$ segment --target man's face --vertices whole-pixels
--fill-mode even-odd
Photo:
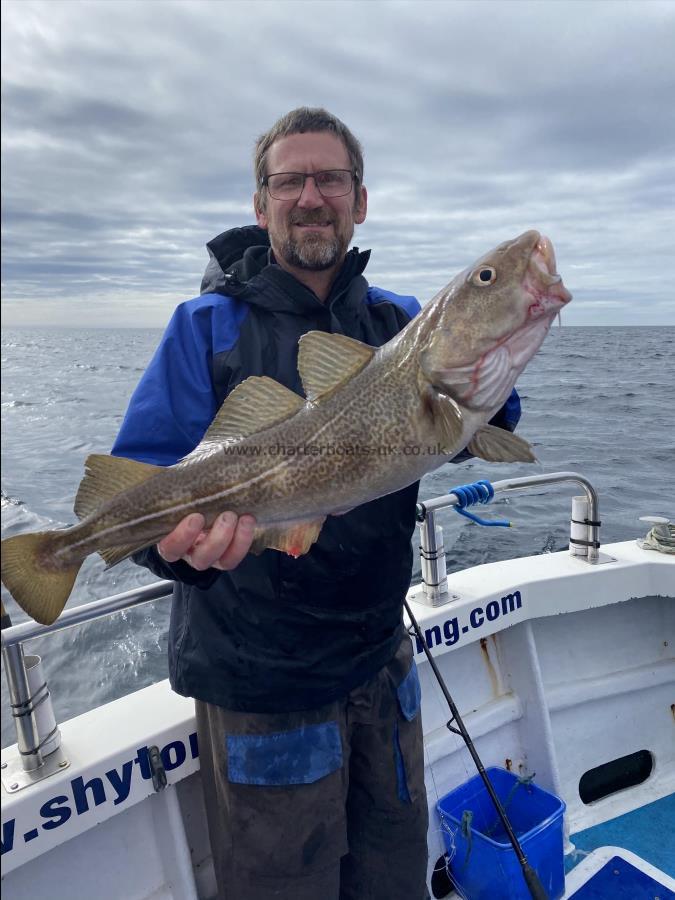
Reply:
[[[365,220],[367,199],[366,190],[362,187],[360,199],[355,205],[354,186],[347,195],[335,198],[323,198],[312,179],[307,179],[299,200],[276,200],[265,190],[265,210],[261,208],[259,194],[254,199],[257,221],[259,226],[268,230],[271,246],[277,259],[291,269],[322,271],[341,265],[352,238],[355,224],[360,224]],[[348,152],[341,140],[331,133],[322,132],[289,135],[276,140],[269,149],[267,156],[267,174],[288,172],[311,173],[333,169],[351,169]]]

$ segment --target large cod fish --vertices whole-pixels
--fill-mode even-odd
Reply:
[[[465,449],[487,461],[534,461],[532,449],[524,439],[487,424],[508,398],[519,374],[541,345],[557,312],[572,298],[557,273],[552,243],[536,231],[530,231],[503,243],[454,278],[398,335],[377,350],[340,334],[309,332],[300,339],[298,363],[306,400],[267,377],[251,377],[231,391],[197,448],[177,464],[164,468],[106,455],[89,455],[73,508],[81,522],[67,529],[17,535],[2,542],[2,580],[20,606],[39,623],[52,624],[64,608],[84,558],[97,551],[110,566],[163,538],[190,512],[202,512],[208,528],[223,510],[253,514],[258,522],[252,552],[274,548],[299,557],[317,540],[325,518],[405,487]]]

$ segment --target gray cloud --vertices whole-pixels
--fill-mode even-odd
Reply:
[[[297,105],[325,105],[348,123],[365,147],[369,213],[354,242],[374,249],[368,272],[371,281],[427,300],[457,271],[495,243],[533,226],[554,238],[561,272],[576,297],[565,318],[571,325],[675,323],[675,304],[667,262],[672,263],[675,121],[670,111],[675,90],[675,5],[669,2],[307,2],[114,2],[110,0],[9,0],[3,10],[3,304],[6,323],[164,324],[176,303],[198,292],[207,240],[226,228],[251,221],[253,140],[284,112]]]

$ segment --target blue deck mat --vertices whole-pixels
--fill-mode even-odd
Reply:
[[[570,900],[626,900],[671,900],[675,900],[675,893],[632,865],[621,857],[615,856],[608,861],[588,882],[571,895]]]
[[[671,795],[639,808],[616,818],[571,835],[570,840],[578,850],[588,852],[603,846],[617,846],[630,851],[675,878],[675,829],[672,824],[675,820],[675,795]]]

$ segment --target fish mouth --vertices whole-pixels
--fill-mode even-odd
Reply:
[[[560,276],[557,272],[556,258],[552,243],[549,238],[544,235],[539,235],[530,255],[523,283],[523,288],[533,301],[528,308],[528,319],[538,319],[544,317],[552,318],[572,299],[572,295],[565,287]]]

